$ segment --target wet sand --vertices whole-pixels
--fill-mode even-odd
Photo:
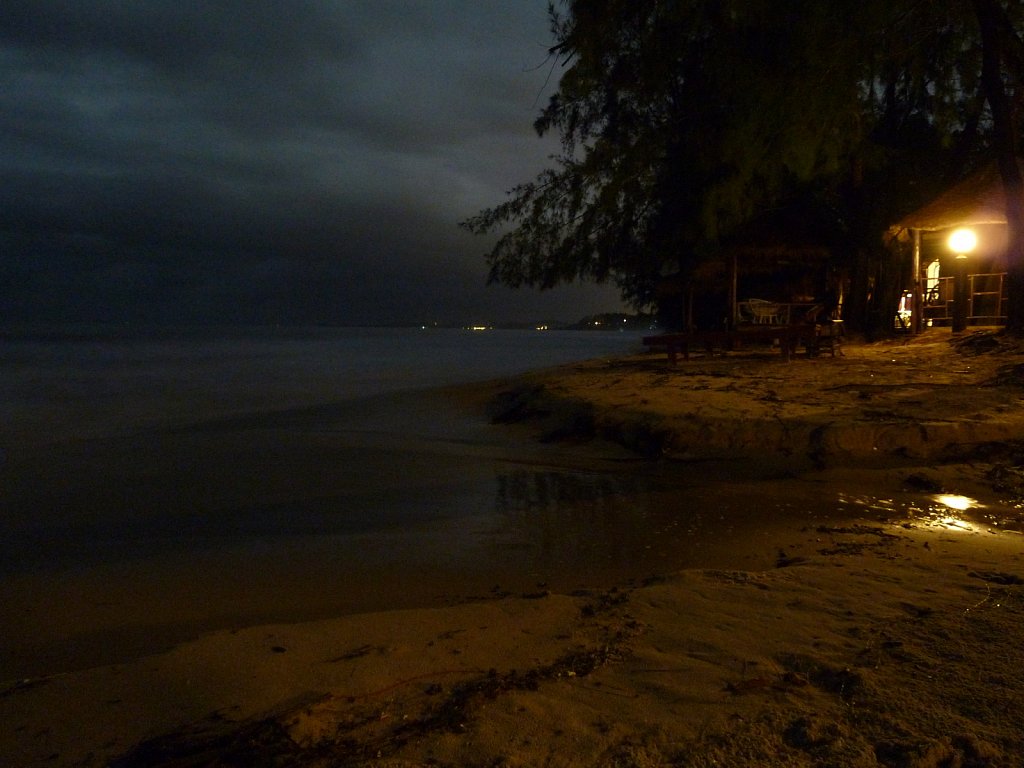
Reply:
[[[458,410],[447,395],[417,393],[307,410],[233,418],[142,434],[51,445],[10,457],[4,467],[4,578],[0,585],[0,667],[2,680],[58,673],[156,652],[206,631],[276,621],[298,621],[363,611],[438,604],[492,587],[500,565],[491,570],[488,551],[503,522],[496,519],[496,475],[508,467],[539,465],[545,459],[531,448],[520,458],[506,450],[501,434],[479,436],[480,421]]]
[[[544,444],[526,434],[488,423],[482,407],[500,383],[474,388],[395,395],[337,406],[237,417],[126,436],[45,446],[10,459],[4,468],[4,577],[0,584],[0,681],[50,676],[161,652],[206,632],[271,623],[306,621],[373,611],[441,606],[498,595],[603,588],[692,567],[764,568],[774,561],[773,539],[789,526],[823,523],[837,516],[832,507],[790,497],[770,501],[772,525],[765,526],[764,488],[751,484],[655,465],[615,445]]]
[[[102,765],[121,755],[125,765],[186,765],[206,749],[242,762],[258,757],[302,764],[401,765],[1014,765],[1024,748],[1019,729],[1024,711],[1020,622],[1024,615],[1022,484],[1013,467],[1013,440],[961,448],[962,461],[919,455],[919,431],[901,452],[876,438],[892,439],[916,395],[880,403],[878,395],[934,387],[949,405],[963,386],[957,408],[931,414],[948,425],[969,419],[978,435],[987,409],[1019,408],[1018,383],[1003,380],[1001,396],[972,407],[969,388],[1024,360],[1017,352],[972,359],[935,338],[902,355],[921,364],[887,367],[901,351],[868,347],[835,366],[825,361],[713,360],[671,373],[657,357],[569,367],[541,375],[546,412],[506,428],[456,416],[461,428],[346,432],[361,452],[400,442],[402,481],[411,481],[410,510],[433,504],[436,515],[404,542],[393,526],[312,538],[302,525],[324,523],[314,512],[269,514],[266,530],[292,522],[286,541],[259,535],[222,546],[223,526],[195,528],[208,547],[168,568],[180,550],[158,545],[130,568],[95,562],[76,572],[29,571],[6,581],[18,607],[4,616],[31,642],[6,656],[24,663],[72,626],[80,635],[38,673],[10,679],[0,697],[0,757],[16,765]],[[343,494],[322,470],[346,462],[314,436],[329,419],[319,412],[248,430],[224,455],[238,459],[294,436],[294,466],[321,468],[301,478],[335,500]],[[758,408],[785,426],[791,404],[812,434],[815,401],[834,425],[848,418],[854,438],[832,452],[796,450],[803,426],[787,431],[789,451],[761,464],[745,453],[758,444]],[[624,402],[647,410],[630,418],[649,436],[651,413],[676,421],[653,461],[591,437],[624,433]],[[706,409],[719,388],[746,426],[728,431],[734,461],[706,425],[724,423],[727,406],[695,419],[686,398]],[[258,476],[261,497],[288,499],[286,476]],[[478,414],[480,390],[460,396],[451,413]],[[254,475],[243,473],[218,499],[253,488]],[[961,510],[937,500],[942,491],[981,503]],[[112,631],[120,624],[145,640],[135,645]],[[581,398],[595,407],[586,425],[577,418]],[[553,426],[567,442],[537,443]],[[156,625],[167,619],[175,631],[161,638]],[[91,624],[97,656],[86,662]],[[693,429],[710,449],[698,456]],[[991,434],[1007,434],[995,417]],[[418,399],[433,414],[437,401]],[[861,399],[849,384],[872,392]]]

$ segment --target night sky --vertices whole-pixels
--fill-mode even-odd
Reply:
[[[501,200],[514,184],[531,179],[558,147],[554,139],[538,139],[531,125],[562,72],[548,60],[547,0],[345,0],[285,3],[256,0],[186,3],[175,0],[4,0],[0,7],[0,321],[150,323],[332,323],[355,324],[576,319],[588,313],[620,309],[614,288],[573,287],[548,293],[486,286],[485,253],[491,241],[461,232],[456,223]]]

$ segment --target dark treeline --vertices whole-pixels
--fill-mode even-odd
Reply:
[[[488,256],[492,281],[545,288],[579,279],[614,282],[637,308],[656,307],[679,318],[672,296],[715,293],[707,275],[720,274],[733,244],[759,222],[789,210],[829,250],[830,276],[845,292],[845,318],[851,327],[872,334],[886,330],[908,276],[906,260],[884,244],[882,235],[890,224],[981,164],[997,159],[1008,194],[1010,328],[1024,330],[1024,201],[1018,161],[1024,93],[1024,7],[1014,0],[955,0],[945,3],[899,0],[800,0],[782,4],[761,0],[571,0],[551,7],[553,43],[550,64],[560,85],[534,124],[539,133],[558,132],[563,150],[537,178],[512,189],[507,200],[463,223],[470,231],[502,233]]]

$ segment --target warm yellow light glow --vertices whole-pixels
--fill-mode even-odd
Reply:
[[[949,494],[939,494],[934,497],[935,501],[950,509],[962,511],[978,506],[977,500],[965,496]]]
[[[977,530],[976,526],[969,522],[952,516],[940,517],[936,522],[943,528],[949,531],[972,532]]]
[[[973,230],[966,228],[960,228],[951,233],[947,242],[949,248],[955,253],[959,255],[965,255],[973,251],[977,244],[977,238],[976,234]]]

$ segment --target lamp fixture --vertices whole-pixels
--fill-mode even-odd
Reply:
[[[952,232],[947,241],[948,246],[950,250],[957,254],[957,258],[966,258],[966,255],[974,250],[977,244],[977,235],[972,229],[966,228],[959,228]]]

